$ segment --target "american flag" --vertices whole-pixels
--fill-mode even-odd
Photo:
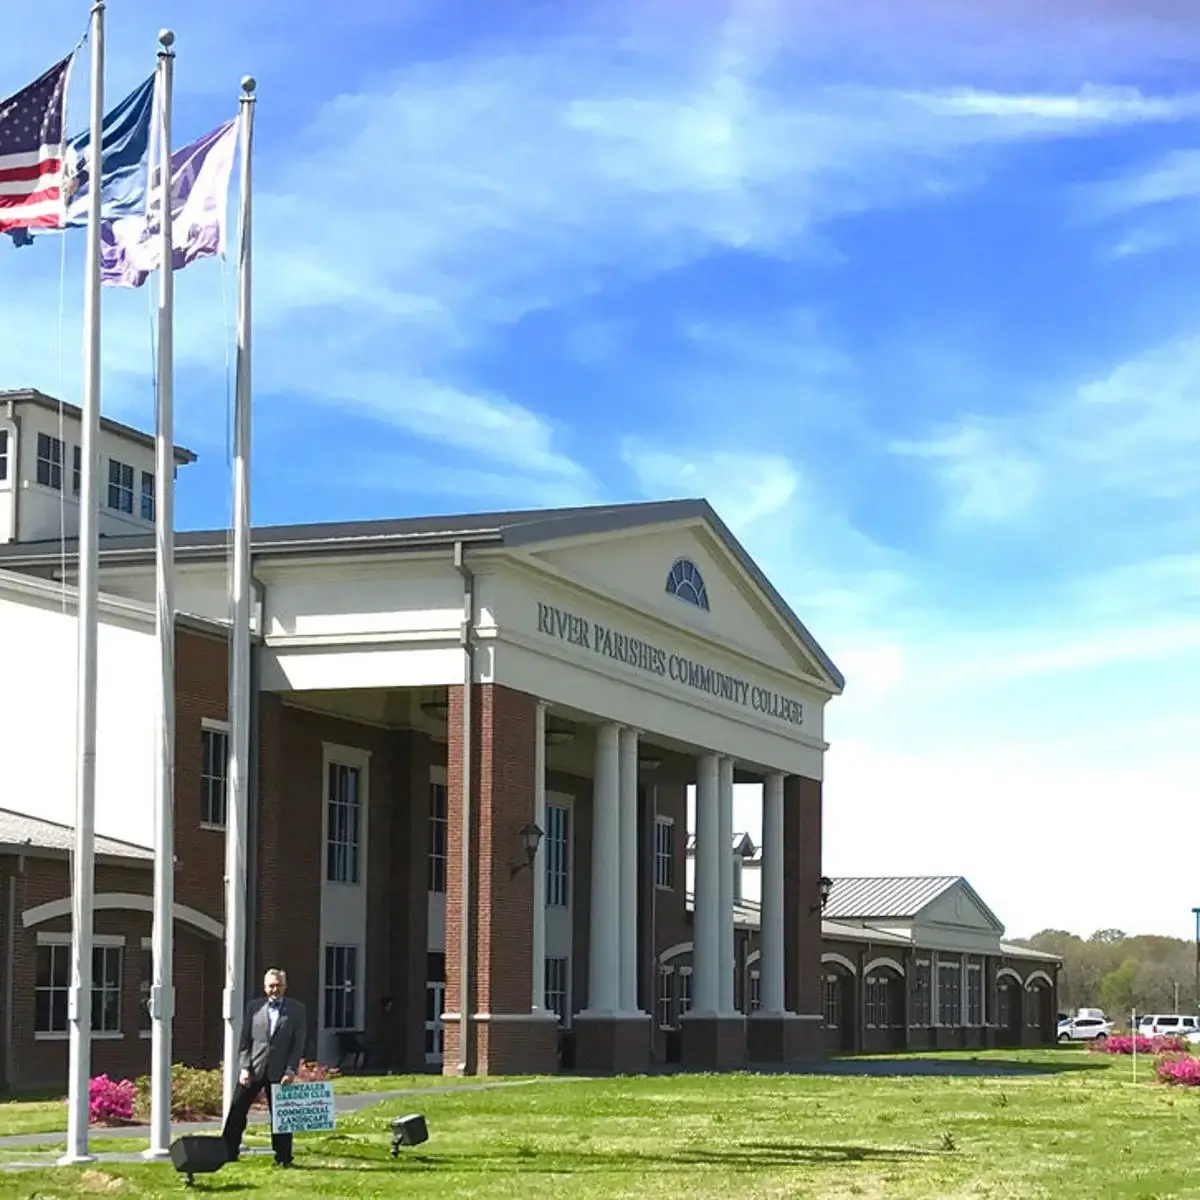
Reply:
[[[0,232],[18,229],[61,228],[65,220],[66,187],[64,137],[66,88],[72,57],[68,56],[27,87],[0,102]]]

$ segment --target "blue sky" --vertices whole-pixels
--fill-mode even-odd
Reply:
[[[641,0],[635,3],[207,3],[202,21],[191,4],[122,0],[109,6],[109,98],[115,102],[151,70],[158,27],[178,33],[176,138],[191,139],[233,115],[241,74],[259,77],[256,171],[255,523],[706,494],[770,574],[849,678],[830,710],[825,855],[831,873],[964,873],[1018,936],[1050,924],[1086,933],[1107,926],[1190,935],[1200,887],[1185,861],[1200,772],[1200,302],[1200,11],[1176,1],[1061,0],[1051,15],[1037,0],[913,0],[899,19],[882,0]],[[177,277],[178,433],[202,458],[182,475],[177,504],[183,526],[220,525],[228,518],[226,434],[234,268],[205,261]],[[0,384],[78,395],[81,241],[69,245],[63,291],[58,244],[0,254]],[[150,425],[149,293],[105,293],[104,409]],[[0,47],[0,92],[28,83],[83,33],[87,6],[10,0],[9,26],[25,32]],[[72,130],[85,119],[86,69],[72,85]]]

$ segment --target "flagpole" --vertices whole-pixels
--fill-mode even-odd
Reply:
[[[226,840],[226,983],[223,1000],[224,1030],[223,1111],[227,1114],[238,1079],[238,1046],[245,1000],[247,879],[245,838],[248,825],[250,693],[250,511],[251,385],[252,147],[256,81],[248,76],[242,79],[239,112],[241,138],[236,379],[235,390],[235,437],[233,475],[233,548],[231,578],[231,640],[229,690],[230,748],[228,780],[229,788]]]
[[[99,445],[101,320],[100,233],[103,117],[104,109],[104,0],[95,0],[90,11],[91,72],[88,213],[85,274],[82,403],[80,520],[78,545],[77,664],[77,763],[75,837],[72,888],[72,970],[68,1004],[69,1054],[67,1148],[62,1163],[90,1162],[89,1142],[94,892],[94,856],[98,610]]]
[[[155,525],[156,531],[156,631],[160,661],[156,758],[154,887],[152,936],[153,980],[150,995],[151,1035],[151,1098],[150,1145],[143,1155],[149,1159],[168,1156],[171,1139],[172,1083],[174,848],[175,722],[173,317],[174,285],[172,222],[171,125],[175,33],[166,28],[159,33],[158,88],[160,212],[159,241],[160,245],[158,315]]]

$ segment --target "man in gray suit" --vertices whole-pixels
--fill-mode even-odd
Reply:
[[[265,1086],[269,1105],[272,1101],[271,1085],[292,1083],[298,1071],[306,1041],[306,1016],[304,1006],[298,1001],[286,998],[286,973],[273,967],[264,976],[265,996],[252,1002],[245,1013],[239,1046],[239,1080],[232,1097],[222,1134],[227,1145],[229,1162],[237,1161],[251,1105]],[[293,1134],[272,1134],[272,1146],[278,1167],[292,1166]]]

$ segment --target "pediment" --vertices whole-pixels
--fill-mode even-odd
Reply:
[[[530,545],[524,549],[529,558],[580,585],[630,604],[667,622],[743,652],[787,672],[802,675],[824,690],[840,691],[840,684],[822,662],[823,652],[804,631],[797,630],[794,618],[777,607],[713,530],[701,520]]]
[[[959,880],[932,901],[918,914],[917,923],[921,925],[953,926],[963,929],[998,935],[1003,934],[1005,928],[965,880]]]

